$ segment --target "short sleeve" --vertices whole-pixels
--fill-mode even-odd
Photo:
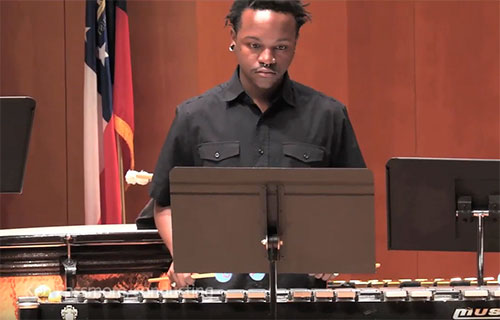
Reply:
[[[333,155],[332,160],[332,167],[342,167],[361,168],[365,168],[366,165],[357,141],[354,130],[348,115],[346,107],[342,106],[341,112],[337,113],[335,119],[335,139],[337,143],[335,143],[335,150],[331,151]]]
[[[156,202],[160,206],[170,206],[170,187],[169,176],[170,170],[176,166],[193,166],[193,149],[190,136],[190,130],[188,113],[183,110],[182,105],[176,109],[176,114],[166,139],[161,150],[154,173],[150,189],[150,195]]]

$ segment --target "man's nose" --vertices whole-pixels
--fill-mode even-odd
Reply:
[[[274,63],[275,61],[274,55],[272,50],[270,49],[264,49],[259,56],[259,60],[258,58],[259,63],[263,64],[267,64],[269,65]]]

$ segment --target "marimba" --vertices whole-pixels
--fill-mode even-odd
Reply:
[[[138,281],[140,274],[148,273],[142,278],[147,284],[147,278],[167,270],[171,259],[156,230],[138,231],[134,225],[85,226],[0,230],[0,271],[2,284],[0,318],[13,319],[17,302],[19,319],[271,319],[268,290],[150,290]],[[284,319],[500,319],[500,285],[493,281],[480,287],[473,281],[412,281],[390,282],[386,281],[356,282],[332,281],[331,288],[319,289],[279,289],[278,294],[278,318]],[[35,278],[48,276],[59,279],[56,286],[52,286],[44,280],[54,291],[50,297],[34,296],[34,290],[41,282]],[[109,286],[109,290],[104,290],[107,285],[98,278],[90,279],[86,277],[119,272],[126,285]],[[69,283],[74,282],[67,291],[61,280],[61,275]],[[24,286],[19,286],[19,282],[30,282]]]
[[[500,286],[496,284],[487,286],[393,287],[317,289],[278,289],[278,319],[500,319]],[[268,290],[253,290],[197,290],[139,291],[73,291],[57,292],[51,295],[51,301],[41,300],[37,297],[19,297],[20,319],[210,319],[271,319]]]

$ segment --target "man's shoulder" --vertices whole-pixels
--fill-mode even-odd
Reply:
[[[199,95],[190,98],[184,101],[179,105],[178,110],[184,112],[192,113],[207,110],[213,110],[214,107],[226,105],[225,104],[221,96],[225,87],[227,83],[223,83],[214,87]]]
[[[293,86],[295,92],[295,96],[298,102],[303,105],[313,106],[320,109],[340,111],[344,110],[346,108],[344,104],[335,98],[313,88],[298,82],[292,80]]]

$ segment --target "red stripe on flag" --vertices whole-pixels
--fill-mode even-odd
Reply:
[[[113,107],[114,113],[117,117],[115,124],[115,129],[120,137],[122,147],[123,167],[124,173],[129,169],[134,169],[134,146],[133,142],[134,126],[134,111],[133,92],[131,64],[129,34],[129,25],[127,13],[120,8],[116,6],[115,21],[115,68],[113,92]]]
[[[104,168],[101,174],[101,186],[105,186],[101,190],[101,219],[100,223],[105,224],[118,224],[122,223],[122,208],[121,197],[120,180],[121,178],[119,172],[118,159],[115,134],[114,120],[113,117],[104,130],[103,145],[104,143]]]

